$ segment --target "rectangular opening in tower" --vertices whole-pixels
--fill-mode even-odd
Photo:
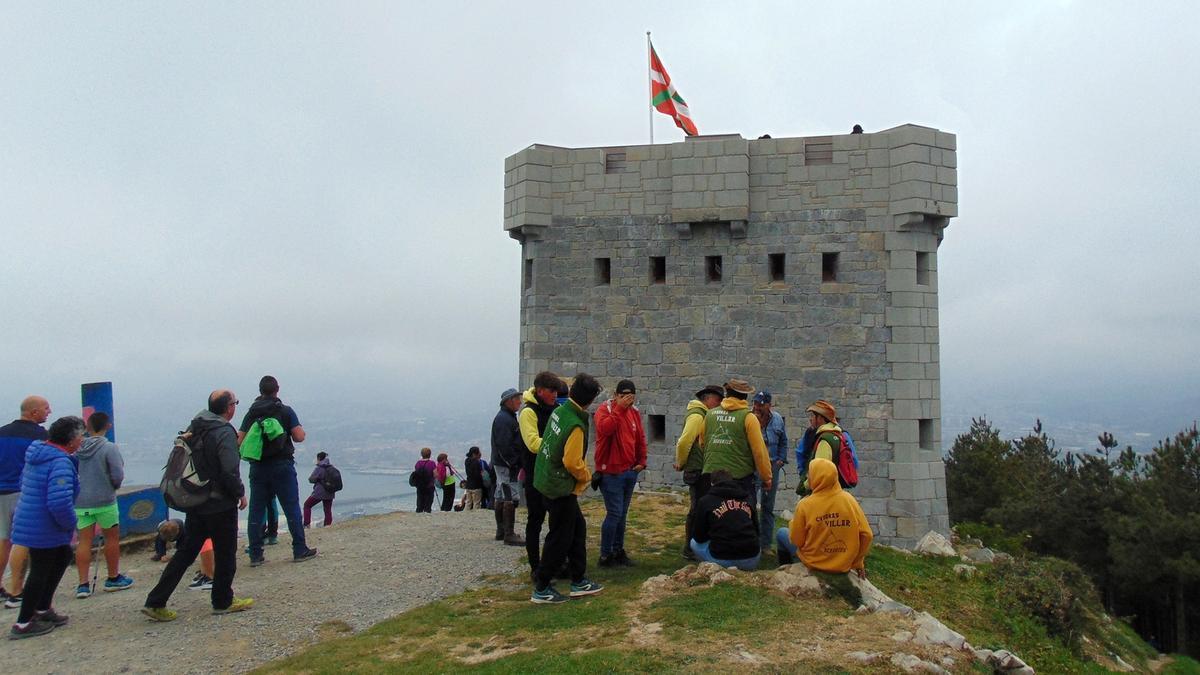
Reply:
[[[526,291],[532,288],[533,274],[533,266],[534,262],[532,258],[524,260],[523,281],[523,287]]]
[[[666,260],[665,256],[654,256],[650,258],[650,281],[654,284],[665,284],[666,280]]]
[[[811,165],[832,164],[833,146],[832,137],[826,136],[822,137],[812,137],[805,140],[804,153],[804,161],[805,165]]]
[[[611,284],[611,259],[607,257],[599,258],[594,258],[594,284],[598,286]]]
[[[723,271],[722,260],[722,256],[706,256],[705,260],[706,274],[706,280],[709,282],[721,282]]]
[[[621,173],[626,171],[626,152],[608,152],[605,156],[605,174]]]
[[[916,284],[926,286],[930,284],[930,253],[926,252],[916,252]]]
[[[934,443],[934,428],[932,419],[918,419],[918,444],[921,450],[935,450]]]
[[[665,440],[666,436],[666,430],[665,415],[660,415],[652,414],[648,416],[649,427],[648,430],[649,442],[661,442]]]
[[[772,281],[785,281],[785,254],[781,253],[773,253],[768,255],[768,267],[769,279]]]
[[[822,282],[837,282],[838,260],[839,254],[836,252],[826,252],[822,254]]]

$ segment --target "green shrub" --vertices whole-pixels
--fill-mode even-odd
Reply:
[[[1099,600],[1089,578],[1078,566],[1070,562],[1054,558],[1030,559],[1017,558],[1011,561],[994,565],[989,572],[996,582],[998,602],[1024,609],[1046,628],[1048,634],[1057,638],[1074,653],[1081,654],[1081,639],[1088,627],[1089,616],[1095,616],[1099,610]]]
[[[973,522],[958,523],[954,528],[960,537],[969,537],[978,539],[987,547],[993,550],[1000,551],[1014,555],[1023,555],[1027,552],[1024,545],[1027,538],[1021,535],[1012,535],[1006,532],[999,526]]]

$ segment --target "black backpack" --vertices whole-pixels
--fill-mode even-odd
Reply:
[[[433,477],[432,471],[426,466],[422,466],[409,474],[409,486],[418,488],[428,486]]]
[[[321,481],[324,488],[328,493],[333,494],[343,489],[343,481],[340,471],[335,467],[331,465],[326,467]]]
[[[264,413],[253,421],[260,421],[269,417],[277,419],[285,432],[271,440],[263,432],[261,459],[265,460],[274,459],[284,455],[287,449],[287,444],[290,439],[291,430],[288,426],[288,419],[283,415],[284,407],[281,401],[276,401],[271,408],[263,412]]]

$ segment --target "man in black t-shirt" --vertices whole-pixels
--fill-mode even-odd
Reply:
[[[238,432],[239,445],[255,423],[270,418],[277,420],[285,432],[273,439],[263,436],[261,460],[250,460],[249,477],[250,491],[248,525],[250,566],[258,566],[265,562],[263,554],[263,525],[264,513],[271,500],[277,498],[286,518],[292,541],[293,561],[302,562],[314,558],[318,553],[306,544],[294,458],[294,442],[304,442],[306,435],[294,410],[279,399],[279,384],[275,377],[268,375],[261,378],[259,385],[260,396],[253,402],[243,419]]]

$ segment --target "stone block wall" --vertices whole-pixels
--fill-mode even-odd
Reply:
[[[949,530],[941,455],[936,254],[949,218],[957,215],[955,136],[924,127],[907,125],[874,134],[750,140],[735,135],[698,137],[671,144],[576,149],[534,145],[506,159],[504,226],[522,247],[521,383],[526,388],[539,370],[594,373],[610,391],[621,377],[635,380],[652,452],[644,484],[679,483],[671,464],[687,401],[702,385],[739,377],[772,391],[793,445],[806,426],[805,407],[816,398],[832,400],[861,453],[860,486],[854,490],[881,541],[908,546],[930,529]],[[776,507],[789,509],[795,501],[795,459],[791,454]]]

